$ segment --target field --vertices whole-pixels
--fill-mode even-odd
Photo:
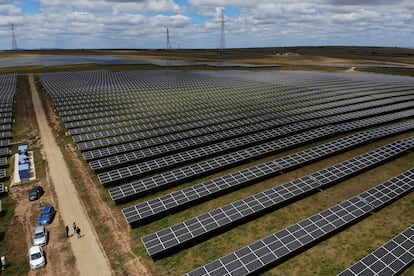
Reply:
[[[314,55],[312,50],[293,49],[272,49],[271,58],[264,58],[270,49],[262,49],[242,60],[243,50],[224,53],[224,58],[233,62],[256,62],[282,64],[281,68],[211,68],[207,66],[163,69],[152,66],[104,66],[94,65],[16,69],[24,74],[30,69],[38,73],[38,86],[43,92],[44,106],[52,105],[58,124],[54,123],[57,138],[66,158],[95,228],[116,274],[128,273],[128,263],[131,258],[112,248],[115,234],[128,236],[129,247],[153,275],[181,275],[224,256],[350,199],[412,168],[414,159],[412,140],[399,141],[414,136],[413,78],[356,72],[344,72],[342,64],[391,63],[411,64],[411,50],[397,52],[364,48],[365,54],[350,48],[338,55],[338,48],[326,51],[324,57]],[[257,270],[266,275],[336,275],[413,224],[414,200],[411,187],[344,225],[335,227],[310,243],[301,242],[298,248],[287,242],[290,252]],[[217,53],[213,51],[196,56],[198,60],[205,59],[212,60]],[[391,67],[356,68],[357,70],[376,71],[392,71]],[[163,58],[163,51],[141,54],[151,58]],[[300,52],[299,56],[276,56],[276,52]],[[105,212],[117,217],[114,225],[105,219]],[[139,54],[113,52],[128,58],[139,58]],[[329,72],[294,71],[300,69],[322,69]],[[411,71],[405,68],[393,69],[411,76]],[[175,58],[182,59],[189,54],[175,53]],[[404,274],[414,273],[410,267]],[[326,180],[315,180],[319,176]]]

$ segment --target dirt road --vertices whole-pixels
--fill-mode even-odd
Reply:
[[[73,234],[72,225],[75,221],[81,230],[81,238],[77,238],[75,234],[69,240],[76,259],[77,267],[81,275],[112,275],[113,272],[98,240],[95,231],[86,214],[79,198],[79,196],[71,179],[68,169],[61,152],[55,141],[54,137],[47,121],[43,107],[35,86],[33,75],[29,75],[29,80],[32,96],[33,105],[37,120],[44,152],[46,156],[50,174],[50,178],[54,186],[58,200],[57,207],[57,211],[63,220],[65,225],[70,226],[70,234]],[[53,262],[53,256],[48,257],[49,262]]]

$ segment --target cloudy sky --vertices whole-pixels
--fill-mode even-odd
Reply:
[[[166,48],[166,29],[169,28],[171,48],[216,48],[220,47],[221,27],[221,10],[225,9],[225,48],[312,45],[364,45],[410,47],[414,47],[414,0],[231,0],[51,0],[0,0],[0,49],[12,49],[11,23],[14,25],[18,47],[31,49],[42,48]]]

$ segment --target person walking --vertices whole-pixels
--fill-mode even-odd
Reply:
[[[79,227],[76,228],[77,237],[80,238],[81,236],[81,231]]]
[[[67,224],[65,227],[66,236],[68,239],[69,235],[69,227]]]

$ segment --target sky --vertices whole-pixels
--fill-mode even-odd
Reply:
[[[410,47],[414,47],[414,0],[408,0],[226,0],[38,0],[0,0],[0,50],[11,49],[13,44],[11,26],[13,24],[18,48],[26,49],[53,48],[71,49],[114,48],[165,49],[167,44],[167,27],[169,31],[171,48],[219,48],[222,40],[222,13],[224,9],[224,39],[226,48],[336,45]]]

